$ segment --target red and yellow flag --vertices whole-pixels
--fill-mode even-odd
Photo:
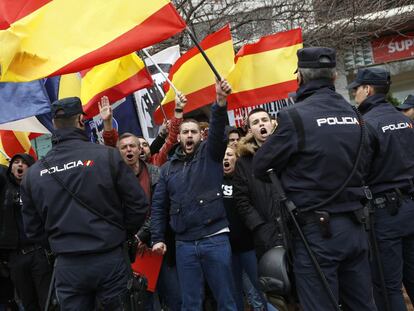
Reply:
[[[297,87],[296,74],[294,73],[297,68],[297,51],[303,47],[301,28],[278,33],[261,38],[257,43],[252,44],[248,44],[242,47],[236,56],[234,68],[227,78],[232,87],[233,92],[228,96],[228,109],[233,109],[241,107],[246,107],[269,102],[288,97],[288,93],[296,91]]]
[[[177,89],[187,97],[188,102],[183,112],[189,112],[214,102],[216,98],[215,87],[215,77],[212,71],[198,49],[194,47],[181,56],[172,67],[169,74],[169,78]],[[215,67],[222,77],[226,77],[230,71],[234,64],[234,51],[231,33],[228,25],[218,31],[207,36],[200,44]],[[166,83],[166,94],[161,104],[169,119],[173,116],[175,104],[175,93]],[[154,119],[157,124],[161,124],[163,120],[163,115],[159,107],[154,114]]]
[[[32,139],[38,136],[38,134],[31,133],[27,132],[21,132],[4,130],[0,130],[0,148],[3,152],[0,152],[0,164],[7,165],[9,164],[7,160],[2,153],[4,153],[11,158],[18,153],[27,153],[31,155],[36,159],[36,154],[34,150],[31,145],[30,139]]]
[[[0,0],[0,28],[7,28],[0,31],[0,81],[23,82],[50,76],[59,75],[80,71],[109,61],[131,53],[166,39],[183,30],[186,25],[169,0],[87,0],[56,0],[52,1],[40,0],[35,1],[27,0]]]
[[[153,80],[144,63],[134,52],[118,59],[96,66],[88,70],[85,70],[78,73],[63,75],[60,78],[57,97],[60,99],[67,97],[76,96],[81,98],[83,109],[88,117],[93,117],[99,113],[98,103],[103,96],[107,96],[112,103],[123,98],[140,89],[152,86]]]

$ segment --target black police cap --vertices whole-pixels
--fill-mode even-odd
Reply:
[[[364,68],[358,70],[357,75],[355,80],[347,86],[347,89],[354,89],[361,85],[365,85],[384,86],[391,84],[390,72],[382,68]]]
[[[303,48],[297,51],[298,61],[298,68],[332,68],[336,67],[336,50],[331,48],[321,47],[312,47],[310,48]]]
[[[84,114],[81,101],[78,97],[67,97],[69,98],[64,98],[53,102],[51,108],[52,118],[65,118],[73,116],[79,114]]]
[[[396,107],[397,109],[402,110],[408,110],[406,109],[414,108],[414,96],[412,95],[408,95],[402,104]]]

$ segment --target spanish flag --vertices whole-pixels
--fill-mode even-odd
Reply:
[[[0,164],[6,165],[10,165],[9,164],[6,158],[3,154],[4,154],[11,158],[18,153],[27,153],[31,155],[36,159],[36,154],[34,150],[31,145],[30,139],[33,139],[40,135],[32,133],[12,131],[0,130],[0,150],[1,148],[0,157]]]
[[[303,47],[301,28],[278,33],[263,37],[256,43],[243,46],[236,55],[235,64],[234,68],[227,78],[232,87],[232,93],[228,97],[228,109],[233,109],[241,107],[246,107],[269,102],[288,97],[288,93],[293,92],[297,89],[297,84],[295,71],[297,68],[297,56],[296,52]]]
[[[181,56],[172,67],[169,74],[169,78],[178,90],[186,96],[188,101],[184,111],[186,113],[212,103],[216,100],[215,83],[215,77],[207,63],[197,48],[194,47]],[[231,33],[228,25],[218,31],[207,36],[200,44],[215,67],[222,76],[226,77],[230,71],[234,64],[234,51]],[[175,104],[175,93],[166,83],[166,94],[161,104],[169,119],[173,116]],[[159,107],[154,114],[154,119],[157,124],[161,124],[163,120],[163,115]]]
[[[58,79],[53,82],[59,84],[55,87],[56,91],[55,98],[60,99],[62,98],[76,96],[81,98],[84,111],[90,119],[99,113],[98,103],[103,96],[107,96],[112,104],[113,103],[140,89],[152,86],[153,80],[144,63],[134,52],[128,55],[77,73],[63,75]]]
[[[0,8],[6,12],[0,13],[0,27],[7,28],[0,31],[0,81],[21,82],[33,80],[49,76],[59,75],[76,72],[98,65],[131,53],[164,40],[181,31],[186,27],[185,23],[169,0],[56,0],[52,1],[40,0],[0,0]]]

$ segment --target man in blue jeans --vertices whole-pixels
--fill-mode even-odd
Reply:
[[[202,310],[202,303],[205,278],[218,304],[218,310],[227,310],[236,311],[237,309],[232,293],[233,283],[231,261],[231,251],[228,235],[229,229],[223,204],[221,187],[223,176],[223,168],[222,163],[226,147],[225,130],[226,116],[226,97],[231,91],[229,84],[223,80],[216,83],[217,103],[212,106],[210,127],[208,139],[202,142],[200,127],[197,121],[190,119],[184,120],[180,127],[178,139],[179,143],[171,160],[162,167],[159,182],[153,195],[151,232],[152,236],[153,251],[163,254],[166,250],[165,235],[168,220],[176,235],[176,253],[177,267],[183,302],[182,311]]]

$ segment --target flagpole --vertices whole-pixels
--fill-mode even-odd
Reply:
[[[7,161],[10,161],[11,158],[1,149],[0,148],[0,153],[5,157]]]
[[[218,81],[221,81],[222,79],[220,75],[208,57],[203,49],[200,45],[198,41],[195,36],[189,28],[187,25],[186,29],[190,36],[192,40],[204,58],[213,72],[216,77]]]
[[[169,78],[168,77],[162,70],[152,57],[147,51],[146,49],[143,49],[144,54],[148,57],[157,69],[159,72],[165,79],[169,84],[174,91],[177,97],[180,93]],[[165,120],[168,120],[167,116],[161,103],[161,101],[159,105]]]

